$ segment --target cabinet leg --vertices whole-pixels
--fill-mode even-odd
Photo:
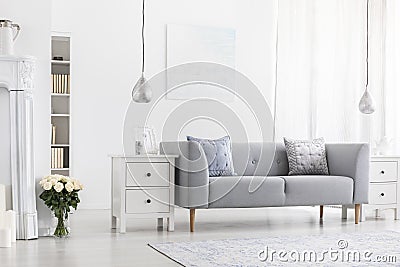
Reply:
[[[174,216],[171,216],[167,218],[168,230],[168,231],[173,232],[174,230]]]
[[[400,211],[399,213],[400,209],[399,208],[395,208],[394,211],[394,218],[395,220],[399,220],[400,219],[400,215],[399,217],[400,213]]]
[[[365,208],[363,204],[361,204],[360,211],[360,222],[366,221],[365,220]]]
[[[115,216],[111,216],[111,229],[116,229],[117,227],[117,218]]]
[[[163,226],[163,218],[157,218],[157,228],[161,228],[162,230]]]
[[[375,217],[377,218],[381,216],[381,213],[379,209],[376,209],[375,212]]]
[[[122,219],[119,219],[120,228],[119,229],[119,233],[126,233],[126,219],[124,218],[120,218]]]
[[[320,220],[324,219],[323,218],[323,213],[324,207],[322,204],[320,207]]]
[[[342,216],[341,214],[342,219],[347,219],[347,206],[342,205]]]

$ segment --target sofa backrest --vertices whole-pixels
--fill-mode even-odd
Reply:
[[[288,175],[288,161],[285,146],[281,143],[264,143],[260,142],[244,143],[234,143],[232,145],[232,153],[235,172],[238,175],[255,176],[284,176]],[[358,162],[361,149],[362,151],[362,160],[363,166],[366,165],[367,173],[369,168],[369,148],[368,144],[356,143],[344,143],[340,144],[326,144],[326,149],[328,165],[330,174],[342,176],[355,177],[356,175],[354,167]],[[186,178],[187,174],[185,170],[190,169],[207,173],[207,162],[204,153],[199,153],[200,146],[195,143],[184,141],[178,142],[162,142],[160,146],[161,148],[161,153],[174,154],[183,156],[177,162],[180,174],[176,177]]]
[[[285,146],[281,143],[276,143],[276,147],[273,143],[264,143],[258,142],[256,143],[232,143],[232,150],[235,172],[239,175],[245,175],[250,176],[254,175],[258,176],[262,176],[266,175],[271,176],[287,176],[289,171],[288,162]],[[356,175],[354,167],[360,159],[362,161],[361,165],[365,167],[368,179],[369,161],[369,148],[368,144],[358,143],[340,143],[338,144],[326,144],[326,152],[329,170],[330,174],[342,176],[355,177]],[[359,155],[362,149],[362,154],[360,157]],[[275,148],[275,153],[273,152]]]
[[[284,176],[288,174],[288,162],[284,145],[280,143],[275,144],[273,143],[268,143],[255,142],[251,143],[232,143],[232,153],[235,172],[239,175],[245,175],[252,176],[250,175],[263,176],[267,175],[271,176],[280,175]]]

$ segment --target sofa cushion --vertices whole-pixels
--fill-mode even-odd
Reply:
[[[309,174],[316,175],[329,175],[328,166],[326,157],[325,142],[323,138],[315,139],[311,141],[297,140],[292,140],[284,137],[284,141],[286,149],[289,165],[289,175],[305,175]]]
[[[232,156],[232,148],[229,135],[219,139],[213,140],[196,138],[191,136],[187,136],[187,141],[197,142],[201,145],[203,149],[208,162],[209,174],[210,177],[219,176],[225,176],[234,175],[234,170]]]
[[[236,208],[255,207],[278,206],[282,206],[285,200],[284,191],[284,180],[279,177],[251,176],[227,176],[225,177],[210,177],[209,196],[209,208]]]
[[[322,205],[333,204],[331,205],[348,204],[353,204],[353,179],[345,176],[282,176],[285,182],[285,192],[286,198],[285,205],[289,206]]]

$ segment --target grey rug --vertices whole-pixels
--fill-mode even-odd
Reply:
[[[289,264],[293,266],[307,266],[311,265],[326,266],[400,266],[400,233],[391,231],[360,233],[329,235],[289,236],[257,238],[213,240],[194,242],[172,242],[153,244],[149,244],[149,246],[183,266],[274,266],[285,266]]]

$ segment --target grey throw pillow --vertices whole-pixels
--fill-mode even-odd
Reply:
[[[196,138],[191,136],[187,136],[187,141],[198,142],[203,149],[208,162],[209,172],[209,177],[222,176],[229,176],[234,175],[234,170],[232,156],[232,148],[229,135],[215,140]]]
[[[328,165],[326,157],[325,142],[323,138],[315,139],[311,141],[293,140],[284,137],[284,141],[289,165],[289,175],[329,175]]]

